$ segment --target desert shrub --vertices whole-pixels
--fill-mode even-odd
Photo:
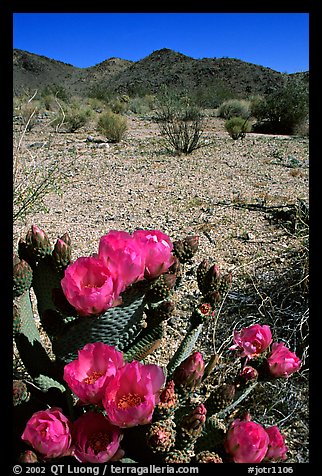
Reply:
[[[164,92],[162,97],[158,99],[156,115],[156,120],[159,126],[160,131],[166,143],[175,154],[189,154],[194,150],[199,148],[203,145],[202,141],[203,125],[204,118],[201,109],[186,96],[180,96],[173,93]]]
[[[108,102],[108,107],[116,114],[125,114],[128,109],[128,102],[123,100],[122,97],[116,97]]]
[[[142,97],[138,96],[130,99],[129,104],[129,108],[133,113],[141,115],[147,114],[152,111],[155,105],[155,96],[148,94]]]
[[[245,100],[232,99],[223,102],[218,109],[218,116],[225,119],[230,119],[233,117],[240,117],[246,120],[250,115],[250,103]]]
[[[86,125],[91,115],[91,109],[87,107],[83,106],[76,102],[74,102],[70,105],[63,103],[58,103],[59,109],[56,114],[56,116],[51,122],[51,126],[57,131],[62,128],[67,132],[74,132],[82,127]]]
[[[69,96],[66,90],[63,86],[55,84],[51,84],[53,85],[48,85],[43,88],[40,92],[40,97],[43,98],[49,95],[52,96],[56,97],[58,99],[63,101],[68,102],[69,98]]]
[[[237,140],[241,138],[244,138],[247,132],[250,132],[251,128],[251,126],[248,120],[237,116],[226,120],[225,125],[225,129],[234,140]]]
[[[293,78],[289,78],[284,82],[283,86],[270,92],[265,98],[259,98],[252,102],[251,107],[251,114],[259,121],[255,124],[254,131],[282,134],[293,134],[296,130],[305,120],[308,114],[308,91],[306,86],[299,81]]]
[[[33,129],[36,124],[37,124],[38,118],[39,107],[39,103],[35,101],[31,101],[29,102],[23,103],[20,107],[20,116],[23,124],[27,132]]]
[[[109,110],[101,114],[99,118],[97,123],[97,127],[101,133],[105,135],[107,139],[111,142],[119,142],[124,136],[127,129],[127,119],[121,115],[117,114],[110,110]]]

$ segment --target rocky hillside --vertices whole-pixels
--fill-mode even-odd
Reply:
[[[95,88],[103,88],[113,92],[135,94],[156,93],[162,85],[166,85],[174,89],[188,92],[200,97],[216,92],[222,97],[245,97],[251,94],[265,94],[273,87],[278,86],[287,75],[268,68],[239,60],[230,58],[210,58],[196,59],[165,48],[155,51],[140,61],[134,62],[117,58],[110,58],[94,66],[86,68],[80,68],[45,57],[17,49],[13,51],[13,85],[15,94],[19,94],[27,89],[41,89],[48,85],[56,84],[65,88],[68,94],[77,94],[86,95]],[[309,76],[305,73],[303,79]]]

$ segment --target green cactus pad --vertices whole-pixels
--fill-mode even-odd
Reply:
[[[102,342],[110,346],[114,346],[121,351],[128,347],[136,338],[142,329],[144,318],[143,312],[145,305],[143,294],[135,297],[131,296],[124,296],[122,305],[107,310],[104,314],[94,317],[81,317],[66,327],[66,333],[53,340],[53,350],[59,360],[67,363],[77,358],[79,352],[87,343]]]
[[[152,328],[144,330],[138,337],[135,343],[125,352],[124,357],[125,361],[139,360],[143,360],[148,355],[154,351],[160,344],[161,340],[164,336],[164,327],[162,323]]]
[[[176,352],[172,358],[169,362],[167,368],[168,374],[171,375],[177,366],[181,364],[192,352],[192,351],[201,331],[203,324],[200,324],[196,327],[192,327],[187,333]]]

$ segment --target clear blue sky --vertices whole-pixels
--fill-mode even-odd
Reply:
[[[169,48],[194,58],[232,57],[271,68],[278,71],[290,73],[309,70],[309,13],[303,13],[15,13],[13,24],[13,47],[65,62],[80,67],[89,67],[113,57],[137,61],[162,48]]]

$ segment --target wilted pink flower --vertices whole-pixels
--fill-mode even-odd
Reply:
[[[272,341],[272,336],[270,328],[268,325],[262,325],[256,324],[246,328],[242,328],[241,331],[234,331],[234,340],[235,344],[229,349],[236,349],[241,351],[241,356],[243,357],[247,356],[249,360],[250,359],[257,356],[265,351],[268,347]]]
[[[97,404],[101,402],[106,385],[115,375],[118,369],[124,365],[123,354],[112,347],[100,342],[86,344],[82,350],[78,351],[78,358],[64,366],[64,379],[67,383],[69,387],[82,402],[86,404]]]
[[[175,370],[173,374],[173,379],[176,385],[185,387],[190,388],[194,388],[200,383],[204,373],[205,366],[204,361],[200,352],[196,351],[184,360]]]
[[[123,286],[118,292],[122,292],[129,285],[144,278],[144,257],[141,244],[128,233],[123,231],[112,230],[100,238],[98,256],[111,271],[113,275],[118,275],[121,279]]]
[[[144,254],[145,268],[144,273],[144,277],[148,279],[156,278],[161,274],[166,272],[175,261],[175,257],[172,253],[173,245],[168,235],[165,234],[158,230],[136,230],[132,236],[140,245]]]
[[[165,376],[162,368],[155,365],[144,365],[136,361],[132,361],[119,369],[114,378],[110,381],[105,390],[105,396],[103,399],[103,405],[106,411],[108,417],[112,424],[124,428],[147,424],[151,421],[152,415],[155,407],[159,402],[159,396],[160,390],[165,381]]]
[[[72,431],[74,447],[74,455],[77,460],[81,462],[98,463],[104,463],[108,461],[116,461],[122,457],[125,453],[120,448],[120,442],[123,436],[119,428],[111,424],[103,414],[90,411],[82,415],[74,422]]]
[[[71,440],[71,425],[68,419],[63,414],[60,408],[53,407],[49,409],[36,412],[30,418],[21,437],[27,443],[32,446],[35,451],[42,455],[43,458],[48,459],[61,457],[70,454]]]
[[[82,316],[99,314],[120,303],[118,291],[121,287],[119,278],[111,273],[111,271],[96,257],[80,257],[66,268],[64,276],[61,282],[62,289],[68,301],[77,311]]]
[[[277,461],[286,459],[286,454],[289,448],[285,446],[285,438],[280,432],[277,426],[272,426],[265,429],[265,430],[269,437],[268,450],[265,456],[265,461],[270,460]]]
[[[267,360],[270,372],[273,377],[287,377],[293,373],[299,370],[301,363],[300,359],[285,346],[284,343],[278,343],[274,342],[272,346],[272,351]]]
[[[232,458],[235,463],[260,463],[264,458],[268,449],[269,437],[264,428],[259,424],[249,420],[243,421],[239,419],[235,419],[229,427],[224,445],[225,450]]]

